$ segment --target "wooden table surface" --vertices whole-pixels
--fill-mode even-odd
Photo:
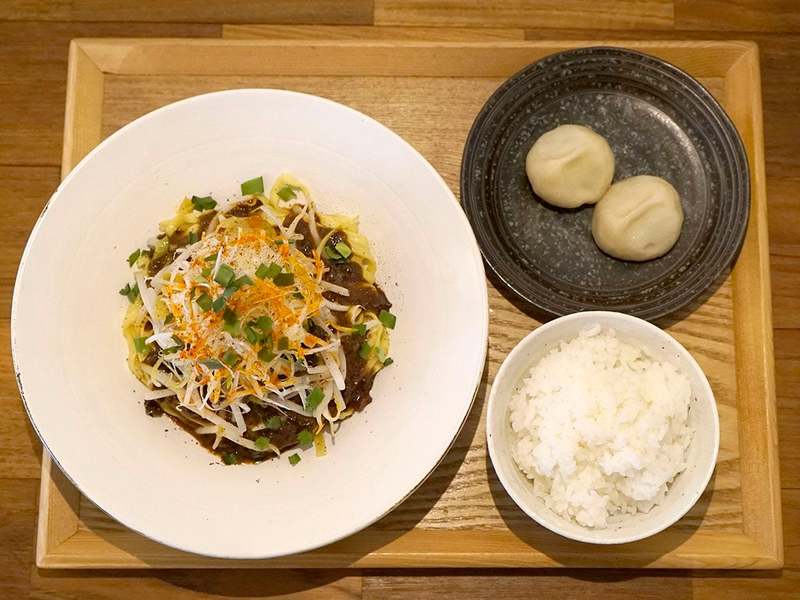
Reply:
[[[270,0],[266,2],[123,0],[0,0],[0,211],[7,216],[0,223],[0,339],[3,346],[0,359],[0,467],[0,600],[23,598],[229,598],[284,597],[315,598],[472,598],[516,595],[523,597],[654,598],[677,600],[688,598],[800,598],[800,377],[800,105],[795,94],[800,86],[800,0],[617,0],[609,3],[595,0],[322,0]],[[330,571],[110,571],[66,572],[39,570],[33,565],[36,509],[42,447],[29,425],[16,388],[9,349],[9,316],[12,290],[18,261],[31,227],[59,180],[68,41],[73,37],[210,37],[454,39],[748,39],[760,45],[763,84],[778,409],[786,568],[772,572],[667,572],[562,570]]]

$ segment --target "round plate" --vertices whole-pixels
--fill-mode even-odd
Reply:
[[[461,197],[484,257],[498,279],[529,307],[560,315],[583,310],[604,309],[624,312],[651,320],[684,306],[703,293],[733,263],[744,240],[749,210],[749,175],[744,149],[734,126],[710,93],[686,73],[656,58],[620,48],[595,47],[558,53],[528,66],[503,84],[490,98],[474,122],[465,147],[461,176]],[[680,193],[685,219],[680,238],[672,250],[661,258],[641,263],[616,260],[600,251],[591,235],[592,206],[571,210],[554,208],[535,197],[525,172],[525,158],[537,138],[558,125],[570,123],[586,125],[605,137],[616,155],[615,181],[642,174],[661,176]]]
[[[15,288],[12,313],[12,346],[21,392],[32,423],[57,463],[84,495],[124,525],[175,548],[217,557],[266,558],[313,549],[358,531],[391,510],[423,481],[449,448],[467,416],[483,369],[488,329],[487,293],[482,261],[470,226],[444,181],[412,147],[384,126],[352,109],[318,97],[277,90],[237,90],[194,97],[163,108],[130,123],[96,148],[65,179],[36,225],[24,253]],[[185,194],[228,196],[238,194],[240,182],[261,174],[269,182],[286,170],[308,183],[322,211],[356,214],[377,258],[379,282],[393,303],[398,322],[390,346],[395,363],[376,377],[372,405],[342,424],[324,458],[307,450],[294,468],[284,457],[259,464],[226,467],[167,419],[146,417],[142,404],[143,386],[128,372],[121,323],[127,300],[116,292],[131,278],[126,261],[128,254],[156,232],[157,222],[171,215]]]

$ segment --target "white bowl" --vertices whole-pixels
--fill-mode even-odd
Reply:
[[[162,108],[125,126],[90,153],[61,184],[36,225],[24,253],[15,288],[12,315],[12,347],[22,395],[34,427],[62,470],[91,501],[128,527],[170,546],[211,556],[237,558],[265,558],[312,549],[354,533],[389,512],[422,482],[448,449],[467,416],[483,369],[488,327],[487,293],[481,258],[472,231],[451,191],[432,167],[398,135],[363,114],[323,98],[279,90],[237,90],[194,97]],[[371,406],[342,424],[324,459],[306,451],[294,468],[284,459],[226,467],[166,418],[146,417],[142,404],[143,387],[128,370],[121,323],[127,300],[116,292],[132,277],[125,257],[157,231],[157,221],[170,217],[184,194],[230,196],[239,193],[239,183],[260,174],[269,182],[286,170],[308,183],[322,211],[356,214],[377,258],[378,280],[393,303],[397,321],[390,348],[395,363],[376,377]]]
[[[487,442],[494,469],[506,490],[520,508],[539,524],[562,536],[579,541],[598,544],[620,544],[649,537],[665,529],[680,519],[697,501],[710,481],[716,462],[719,444],[719,420],[714,396],[704,373],[688,351],[673,338],[657,327],[641,319],[617,312],[592,311],[573,314],[556,319],[538,328],[524,338],[505,359],[494,380],[488,402],[487,425]],[[613,519],[607,528],[597,529],[584,527],[553,512],[533,492],[533,484],[516,465],[510,453],[511,428],[508,415],[508,408],[512,395],[518,391],[529,369],[560,342],[575,338],[581,331],[596,324],[615,330],[619,339],[647,349],[654,357],[672,364],[688,377],[693,389],[688,421],[695,434],[688,450],[687,468],[677,476],[670,486],[664,502],[648,512]]]

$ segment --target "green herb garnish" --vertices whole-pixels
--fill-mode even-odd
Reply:
[[[137,261],[141,254],[141,249],[137,249],[132,253],[129,256],[127,260],[130,267],[131,266],[132,267]]]
[[[224,352],[222,358],[222,362],[230,367],[234,367],[242,359],[234,350],[229,349]]]
[[[261,336],[259,334],[254,328],[249,325],[245,325],[242,329],[246,338],[250,344],[256,344],[259,340]]]
[[[289,185],[285,185],[277,191],[277,194],[282,200],[287,201],[295,198],[296,196],[295,189]]]
[[[187,237],[187,241],[189,245],[193,244],[197,242],[199,238],[198,234],[193,230],[189,230]]]
[[[272,319],[268,316],[262,316],[255,320],[255,324],[266,336],[272,329],[273,323]]]
[[[313,412],[317,408],[324,397],[322,390],[318,387],[314,387],[308,396],[306,400],[306,408],[309,412]]]
[[[381,310],[378,316],[379,319],[384,326],[389,329],[394,329],[396,322],[396,316],[389,312],[385,310]]]
[[[134,345],[137,353],[142,354],[148,351],[150,346],[146,343],[147,337],[134,337]]]
[[[215,281],[224,287],[228,287],[235,278],[235,273],[231,267],[225,264],[220,265],[214,278]]]
[[[165,324],[169,324],[173,322],[174,321],[174,317],[172,313],[168,313],[164,321]]]
[[[297,454],[296,453],[289,456],[288,455],[288,460],[291,465],[294,466],[300,462],[301,461],[301,457]]]
[[[234,311],[229,308],[226,308],[223,314],[223,318],[226,324],[232,324],[238,322],[238,317]]]
[[[212,309],[213,305],[213,301],[209,295],[205,293],[203,293],[194,300],[203,311],[207,312]]]
[[[362,323],[360,323],[353,326],[353,333],[360,336],[364,336],[365,335],[367,330],[366,328],[366,324]]]
[[[263,263],[258,266],[255,272],[255,276],[263,280],[268,277],[269,267]]]
[[[254,443],[257,449],[262,450],[266,449],[269,445],[269,443],[270,443],[268,438],[263,436],[261,436],[256,439]]]
[[[232,453],[227,453],[223,454],[223,460],[224,464],[228,465],[239,464],[239,458],[237,454],[230,452]]]
[[[200,361],[201,365],[202,364],[211,370],[221,369],[224,366],[219,360],[215,359],[205,359]]]
[[[207,262],[212,262],[210,263],[216,262],[218,255],[218,253],[215,253],[215,254],[208,256],[204,259]]]
[[[217,205],[216,201],[210,196],[202,197],[192,196],[191,200],[194,210],[201,211],[212,209]]]
[[[215,312],[220,312],[225,305],[226,301],[226,298],[223,294],[213,301],[212,307]]]
[[[294,274],[290,273],[278,273],[273,279],[275,285],[283,287],[291,285],[294,283]]]
[[[383,362],[383,366],[386,367],[387,367],[394,363],[393,359],[391,358],[386,358]]]
[[[139,291],[138,284],[134,284],[132,287],[130,284],[126,284],[126,286],[119,290],[119,294],[127,297],[127,298],[130,303],[134,303],[139,295]]]
[[[363,342],[359,349],[359,355],[362,359],[367,360],[372,350],[372,348],[367,342]]]
[[[246,181],[241,184],[241,191],[242,195],[252,195],[261,193],[265,192],[264,191],[263,177],[258,177]]]
[[[282,417],[278,415],[274,415],[265,421],[265,425],[268,430],[272,430],[274,431],[280,429],[284,421]]]
[[[313,435],[307,430],[301,430],[297,435],[297,442],[302,446],[306,446],[310,445],[313,441]]]
[[[254,285],[252,280],[248,275],[243,275],[232,282],[231,285],[237,288],[237,289],[242,287],[245,285]]]
[[[335,262],[343,261],[343,257],[335,250],[326,244],[323,248],[323,257]]]
[[[266,363],[270,362],[275,356],[274,352],[268,347],[264,347],[259,350],[258,355],[259,359]]]
[[[278,350],[287,350],[289,346],[289,341],[287,337],[284,336],[279,339],[278,344]]]
[[[339,242],[335,244],[335,250],[345,259],[349,257],[352,253],[352,251],[348,245],[343,242]]]

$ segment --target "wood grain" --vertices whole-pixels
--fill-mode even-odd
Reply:
[[[720,279],[713,293],[660,324],[691,350],[709,377],[719,404],[722,430],[721,450],[713,488],[684,519],[666,534],[632,547],[630,552],[598,550],[591,557],[534,524],[509,500],[487,465],[483,413],[487,389],[503,357],[535,323],[492,287],[490,291],[491,321],[486,377],[465,430],[439,468],[414,495],[368,531],[324,550],[268,563],[272,565],[442,565],[475,564],[476,555],[469,541],[478,530],[484,543],[494,544],[479,554],[482,564],[506,565],[603,564],[658,564],[662,566],[770,566],[781,560],[777,505],[778,474],[766,470],[775,467],[775,447],[768,443],[743,444],[766,434],[774,412],[769,346],[768,280],[761,275],[767,265],[759,97],[746,84],[759,81],[752,45],[719,43],[677,44],[670,42],[646,47],[706,76],[700,80],[726,104],[748,147],[753,171],[753,219],[740,263],[733,276]],[[447,44],[315,44],[257,42],[226,47],[212,42],[150,42],[89,40],[73,46],[71,82],[82,60],[96,61],[105,71],[101,83],[88,79],[89,98],[68,104],[68,129],[85,131],[65,136],[65,165],[74,163],[97,141],[149,110],[189,95],[244,86],[277,87],[321,95],[345,103],[387,124],[422,152],[457,192],[460,151],[475,113],[502,79],[535,56],[562,48],[555,44],[492,43],[491,47]],[[43,552],[41,564],[69,566],[157,564],[195,566],[219,564],[174,553],[131,534],[86,501],[80,501],[78,531],[56,549]],[[445,74],[450,63],[456,66],[456,76],[412,77],[423,67],[433,74]],[[402,67],[368,62],[387,55],[390,49]],[[199,66],[186,52],[207,53],[208,59]],[[534,547],[514,546],[508,530]],[[151,77],[161,64],[172,75],[168,78]],[[717,544],[714,556],[701,556],[708,544]],[[275,59],[276,52],[285,57],[291,54],[291,64]],[[415,553],[420,544],[428,549],[426,558]],[[336,76],[331,64],[349,74]],[[752,325],[743,329],[736,326],[742,319]],[[188,68],[198,74],[179,74]]]
[[[522,597],[657,598],[796,598],[800,583],[798,540],[800,504],[800,424],[790,411],[800,406],[800,338],[797,331],[800,304],[797,243],[800,238],[800,220],[797,216],[800,168],[796,142],[800,137],[800,112],[794,96],[800,79],[800,37],[784,33],[796,28],[797,4],[793,1],[697,1],[675,2],[675,30],[659,25],[625,29],[614,23],[601,30],[595,20],[579,14],[565,19],[557,6],[531,23],[514,22],[513,27],[528,27],[528,39],[754,39],[760,46],[763,80],[767,174],[772,250],[782,258],[778,274],[773,270],[774,324],[785,329],[775,332],[776,367],[782,466],[783,496],[786,566],[781,574],[733,576],[729,573],[679,571],[658,575],[629,571],[423,571],[365,571],[363,596],[368,598],[493,597],[502,592]],[[218,25],[197,25],[198,15],[208,13],[199,3],[170,17],[181,24],[69,23],[71,0],[8,0],[0,4],[0,17],[16,21],[0,25],[0,175],[6,175],[8,165],[51,165],[50,173],[16,171],[17,187],[0,191],[0,200],[14,199],[14,208],[3,221],[0,243],[6,244],[10,234],[18,250],[36,213],[56,183],[60,157],[67,49],[70,37],[149,35],[159,37],[219,35]],[[252,573],[194,571],[176,575],[170,581],[189,580],[195,585],[169,584],[169,572],[125,573],[96,572],[70,573],[32,570],[36,598],[59,598],[152,597],[148,592],[157,589],[159,596],[231,597],[231,589],[249,597],[267,595],[276,570],[255,578],[264,589],[243,588],[240,579],[252,580]],[[30,480],[13,479],[14,459],[37,466],[40,446],[32,444],[27,430],[12,427],[0,432],[4,460],[0,469],[0,569],[0,598],[29,597],[36,488]],[[304,579],[324,585],[310,570],[280,578],[283,582],[295,578],[299,597],[308,592],[325,598],[325,593],[301,591]],[[447,31],[440,15],[429,21],[423,12],[415,16],[410,8],[405,18],[422,26],[436,25]],[[256,6],[252,17],[240,12],[243,22],[274,22],[275,16]],[[4,367],[0,381],[12,406],[17,390]],[[593,16],[598,12],[597,2],[567,3]],[[481,8],[488,18],[473,25],[494,28],[497,18]],[[10,281],[0,281],[0,298],[10,298]],[[17,225],[13,222],[21,209],[29,220]],[[51,188],[38,184],[41,173]],[[30,467],[23,467],[23,478],[31,475]],[[452,8],[441,2],[443,13]]]
[[[674,0],[674,24],[676,28],[690,30],[716,30],[730,32],[737,31],[748,32],[759,31],[782,32],[800,32],[800,12],[796,0]]]
[[[373,24],[373,0],[272,0],[265,2],[254,0],[231,2],[224,0],[206,0],[200,3],[189,0],[174,0],[168,3],[157,0],[139,0],[135,2],[126,2],[110,0],[7,0],[0,5],[0,19],[13,20],[45,20],[87,22],[108,21],[191,23],[244,23],[331,24]]]
[[[674,25],[672,1],[664,0],[621,0],[610,3],[589,3],[578,0],[541,0],[533,3],[522,0],[503,0],[491,2],[477,2],[470,0],[375,0],[375,25],[489,26],[498,27],[570,27],[580,29],[670,28]]]
[[[223,25],[222,37],[228,39],[299,39],[303,40],[324,39],[363,40],[408,40],[455,41],[525,40],[524,29],[500,28],[470,28],[404,27],[386,26],[382,27],[366,26],[300,26],[262,25]]]
[[[198,37],[218,35],[222,29],[218,25],[168,24],[152,24],[0,22],[0,102],[0,165],[61,166],[61,157],[68,50],[70,39],[78,37],[112,36],[141,37]]]

